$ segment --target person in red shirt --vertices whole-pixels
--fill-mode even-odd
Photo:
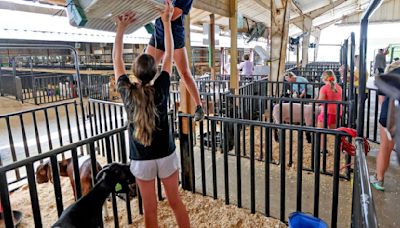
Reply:
[[[336,82],[336,78],[332,70],[328,70],[324,72],[323,71],[322,80],[325,84],[325,85],[321,87],[319,95],[318,100],[325,101],[342,101],[342,89]],[[324,126],[324,119],[327,118],[328,128],[336,128],[336,120],[337,110],[336,110],[338,106],[335,104],[327,104],[327,114],[325,111],[324,104],[321,104],[321,111],[318,117],[318,127],[323,128]],[[342,110],[339,111],[340,117],[342,114]],[[338,107],[341,109],[341,106]]]

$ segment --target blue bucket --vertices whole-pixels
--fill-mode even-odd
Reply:
[[[308,214],[307,214],[300,212],[295,212],[289,215],[289,227],[292,228],[328,228],[328,225],[322,220],[318,218],[316,218]]]

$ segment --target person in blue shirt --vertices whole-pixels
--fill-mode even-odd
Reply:
[[[174,49],[173,58],[179,73],[183,81],[183,82],[194,101],[196,106],[196,109],[194,117],[196,121],[203,119],[204,115],[198,89],[197,88],[189,67],[189,63],[185,46],[184,16],[188,14],[191,9],[192,5],[192,0],[176,0],[173,2],[174,8],[173,14],[171,20],[172,31],[174,43]],[[161,19],[159,17],[155,23],[155,32],[152,36],[150,40],[149,45],[146,50],[146,53],[154,57],[157,65],[161,62],[160,61],[164,55],[165,50],[164,37],[164,27]]]
[[[309,83],[309,81],[305,78],[300,76],[296,76],[293,72],[288,72],[285,77],[285,80],[291,83],[295,83],[292,87],[292,91],[290,92],[296,92],[299,96],[301,98],[309,98],[309,99],[313,98],[313,86],[307,83]],[[306,84],[307,84],[307,91],[306,88]]]

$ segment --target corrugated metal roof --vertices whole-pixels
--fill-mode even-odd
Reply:
[[[291,22],[298,27],[301,27],[303,20],[300,13],[312,17],[313,21],[312,23],[314,27],[322,25],[326,25],[330,22],[338,23],[342,20],[342,23],[359,23],[362,12],[367,7],[370,0],[292,0],[302,12],[292,9],[290,14]],[[238,14],[256,22],[262,22],[270,27],[271,16],[269,6],[271,4],[270,0],[238,0]],[[226,15],[227,7],[223,7],[227,1],[217,0],[198,0],[194,3],[194,7],[191,12],[191,20],[192,24],[199,25],[209,22],[209,18],[210,12],[194,8],[197,4],[200,8],[209,9],[217,8]],[[376,11],[374,15],[370,20],[372,22],[385,22],[400,21],[400,0],[385,0],[381,7]],[[215,14],[215,23],[220,26],[222,30],[229,30],[229,18]],[[59,0],[40,0],[46,2],[56,2]],[[119,0],[111,2],[127,1],[137,1],[135,0]],[[296,31],[295,27],[291,24],[291,31]],[[96,0],[109,3],[112,1],[104,0]],[[82,0],[85,1],[93,1],[91,0]],[[114,30],[112,28],[108,30]]]
[[[374,13],[369,20],[371,22],[399,22],[400,20],[400,0],[387,0],[382,3],[382,4]],[[362,15],[362,12],[360,12],[356,14],[348,17],[349,18],[344,19],[341,24],[348,24],[359,23],[361,19]]]

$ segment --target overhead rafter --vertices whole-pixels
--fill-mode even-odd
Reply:
[[[328,11],[331,10],[347,1],[348,0],[337,0],[337,1],[317,9],[310,12],[297,17],[291,19],[290,22],[294,24],[300,28],[299,25],[303,20],[303,16],[307,16],[313,19],[322,15]]]
[[[228,17],[230,16],[229,0],[197,0],[193,2],[193,7],[199,9],[223,16]]]
[[[268,10],[271,10],[271,3],[270,1],[262,0],[253,0],[253,1],[262,7]]]
[[[311,30],[311,35],[315,36],[316,32],[324,29],[340,21],[352,16],[356,14],[358,14],[358,12],[354,12],[352,13],[347,15],[341,16],[343,17],[333,19],[331,20],[318,25],[313,26]],[[302,33],[297,33],[292,36],[297,36],[301,34]]]
[[[291,0],[291,6],[293,7],[291,7],[295,12],[301,16],[302,16],[304,15],[302,11],[295,1],[296,0]]]

